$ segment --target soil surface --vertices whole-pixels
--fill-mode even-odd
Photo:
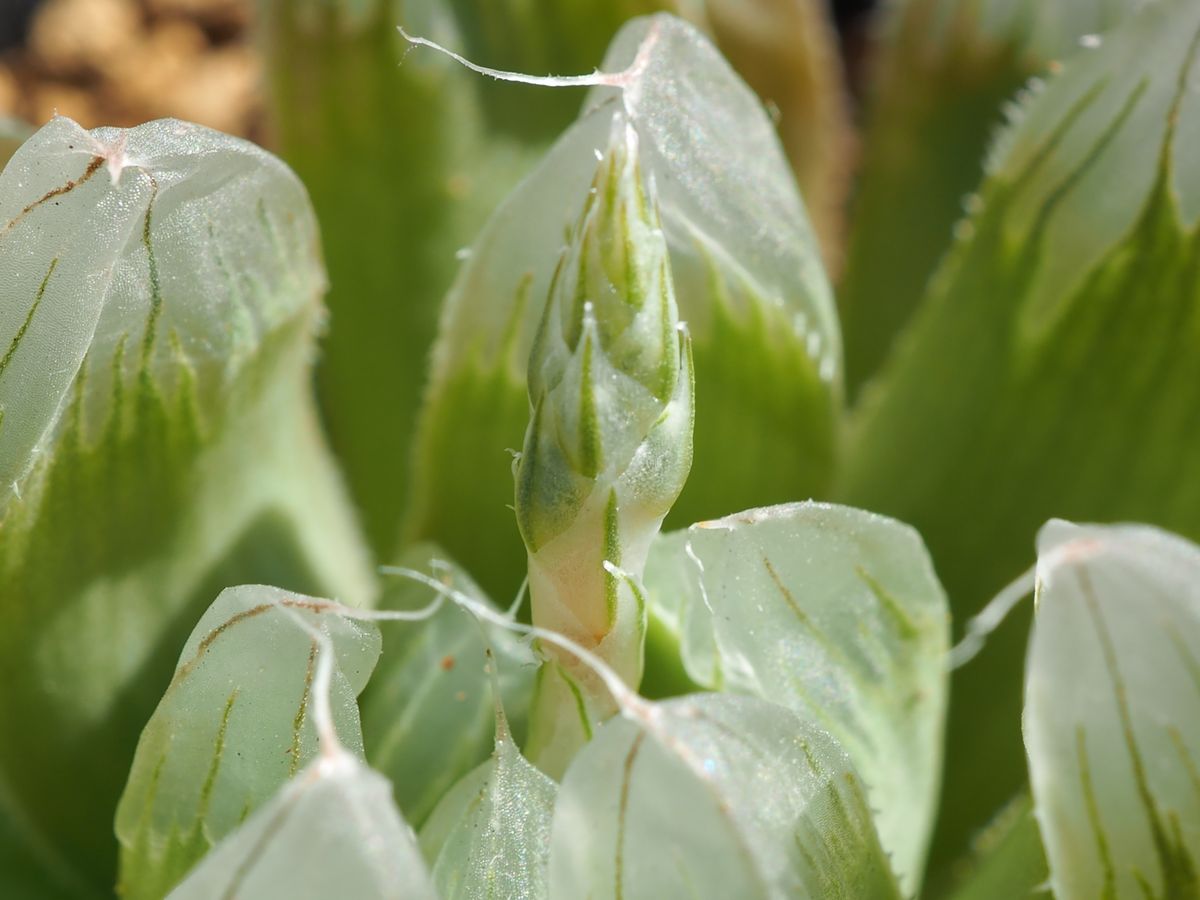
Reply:
[[[155,118],[174,116],[227,132],[256,138],[261,136],[263,116],[259,91],[260,63],[249,40],[254,0],[42,0],[29,19],[23,43],[0,52],[0,116],[14,116],[39,127],[56,113],[69,116],[89,128],[101,125],[131,126]]]

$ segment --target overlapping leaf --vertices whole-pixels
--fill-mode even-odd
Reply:
[[[121,844],[121,893],[130,898],[162,897],[215,843],[234,829],[313,759],[318,746],[312,712],[314,681],[321,646],[317,634],[324,633],[335,657],[329,699],[340,741],[361,755],[362,745],[356,696],[366,684],[380,652],[380,636],[375,626],[342,617],[338,605],[264,586],[226,589],[198,623],[182,653],[174,678],[143,732],[116,819],[116,831]]]
[[[1145,526],[1075,526],[1053,520],[1039,535],[1037,608],[1028,659],[1024,726],[1034,798],[1056,897],[1065,900],[1080,898],[1170,898],[1195,896],[1200,889],[1200,629],[1200,546]]]
[[[941,769],[941,744],[947,689],[948,612],[944,596],[919,537],[909,528],[892,520],[848,508],[809,503],[753,510],[662,537],[651,553],[646,582],[653,613],[680,637],[680,651],[689,676],[706,687],[756,695],[783,705],[820,724],[842,743],[865,783],[882,840],[907,893],[918,887],[937,801]]]
[[[755,698],[708,694],[671,700],[651,707],[640,721],[618,716],[603,727],[569,767],[559,792],[551,839],[550,895],[556,898],[622,898],[633,900],[678,896],[705,898],[851,898],[875,900],[900,896],[875,832],[864,791],[849,759],[821,728],[788,710]]]

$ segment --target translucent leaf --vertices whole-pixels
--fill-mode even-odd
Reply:
[[[1057,898],[1170,898],[1195,896],[1200,887],[1200,598],[1200,547],[1158,529],[1140,526],[1076,526],[1053,520],[1039,533],[1037,606],[1027,665],[1024,727],[1034,799],[1050,866],[1052,884]]]
[[[820,242],[826,266],[836,273],[841,261],[846,197],[852,171],[847,159],[854,141],[838,39],[827,5],[819,0],[706,0],[696,6],[696,17],[705,24],[723,55],[777,116],[778,130]]]
[[[516,898],[539,900],[548,896],[546,883],[551,824],[557,785],[525,758],[515,744],[502,714],[498,714],[495,747],[492,758],[464,777],[443,799],[421,832],[421,850],[433,867],[434,881],[442,900],[473,900],[484,897]]]
[[[392,780],[398,805],[408,820],[419,827],[442,797],[460,778],[486,759],[494,743],[494,704],[486,663],[484,634],[498,662],[498,673],[506,709],[511,711],[516,733],[522,733],[537,664],[531,651],[502,629],[483,626],[453,604],[446,604],[430,620],[416,624],[392,623],[383,628],[383,657],[361,700],[364,739],[370,764]],[[466,573],[454,565],[435,547],[423,545],[411,548],[401,557],[401,564],[431,574],[486,605],[491,604]],[[425,607],[436,598],[433,589],[412,580],[392,580],[378,604],[383,610],[413,610]]]
[[[395,808],[387,780],[346,754],[331,759],[323,757],[301,772],[227,838],[169,895],[174,900],[210,900],[217,897],[243,897],[258,900],[323,900],[334,897],[376,900],[435,900],[436,895],[412,833]]]
[[[568,769],[559,793],[551,838],[550,895],[556,898],[656,898],[679,896],[715,898],[896,898],[900,896],[877,838],[862,787],[847,756],[823,730],[786,709],[755,698],[712,694],[687,697],[652,706],[640,724],[620,716],[603,726]]]
[[[375,591],[356,525],[322,440],[311,393],[312,340],[320,318],[324,276],[316,249],[316,225],[302,184],[279,160],[245,141],[173,120],[131,128],[87,130],[57,117],[28,140],[0,175],[0,678],[0,770],[8,784],[5,813],[30,825],[35,841],[52,845],[78,877],[107,892],[115,881],[116,848],[110,825],[139,734],[172,675],[179,648],[218,592],[229,584],[263,583],[365,603]]]
[[[886,518],[844,507],[807,503],[749,511],[662,537],[652,551],[645,581],[653,612],[681,636],[680,650],[689,676],[706,687],[756,695],[790,708],[825,728],[844,746],[866,786],[882,840],[907,894],[916,892],[937,802],[947,682],[948,614],[946,600],[920,538],[911,528]]]
[[[366,683],[381,650],[377,627],[340,616],[338,605],[259,585],[224,590],[199,622],[183,650],[175,676],[143,732],[115,822],[121,845],[121,894],[130,898],[163,896],[219,840],[235,828],[316,756],[317,737],[311,712],[313,682],[320,645],[308,627],[326,633],[335,653],[330,700],[340,741],[361,756],[362,746],[356,697]]]
[[[613,73],[628,68],[643,49],[642,66],[625,89],[597,88],[589,98],[587,111],[496,213],[476,241],[446,302],[419,434],[408,536],[442,542],[492,593],[507,595],[519,583],[523,555],[507,506],[512,500],[505,449],[520,447],[528,418],[524,371],[567,226],[580,216],[595,169],[597,150],[606,146],[616,112],[636,127],[645,177],[655,185],[680,307],[693,335],[697,405],[694,472],[672,514],[686,520],[811,493],[827,483],[832,460],[840,346],[832,301],[803,207],[774,130],[755,97],[697,30],[665,15],[631,22],[618,36],[602,68]]]
[[[1200,122],[1195,93],[1200,4],[1166,0],[1149,4],[1102,37],[1098,46],[1070,57],[1040,93],[1028,97],[998,141],[974,211],[932,283],[927,302],[881,379],[856,411],[838,499],[903,519],[918,529],[930,548],[958,619],[965,621],[1028,564],[1030,536],[1052,515],[1092,521],[1145,521],[1200,539],[1200,416],[1200,277],[1188,211],[1200,198],[1200,183],[1182,188],[1198,157],[1184,139]],[[952,694],[939,841],[948,859],[1021,788],[1027,773],[1018,727],[1021,677],[1029,613],[1024,610],[993,635],[983,654],[956,674]]]

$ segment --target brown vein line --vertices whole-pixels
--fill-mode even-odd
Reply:
[[[301,751],[301,733],[306,717],[308,703],[310,698],[312,685],[315,674],[315,664],[319,646],[315,638],[311,643],[307,663],[303,689],[299,705],[292,723],[292,739],[291,744],[287,752],[290,756],[289,777],[294,777],[299,767]]]
[[[1159,817],[1157,807],[1149,786],[1144,763],[1135,736],[1126,688],[1118,666],[1116,652],[1107,625],[1099,608],[1098,600],[1086,568],[1082,566],[1076,568],[1076,575],[1101,645],[1102,655],[1112,683],[1124,741],[1130,755],[1135,784],[1150,830],[1164,885],[1170,885],[1177,863],[1175,849],[1170,846]]]
[[[1115,871],[1107,838],[1102,824],[1091,775],[1089,759],[1086,746],[1086,733],[1082,725],[1076,725],[1076,753],[1085,805],[1103,870],[1104,887],[1101,893],[1102,900],[1109,900],[1116,897],[1115,888]]]
[[[232,711],[238,696],[239,691],[236,687],[228,696],[223,712],[214,746],[214,753],[204,782],[202,786],[197,811],[197,821],[202,821],[207,815],[216,781],[220,768],[227,740],[227,733]]]
[[[2,377],[5,371],[10,364],[22,340],[27,332],[42,301],[49,281],[60,259],[56,256],[52,261],[36,293],[34,301],[27,314],[24,321],[13,338],[5,354],[0,360],[0,377]]]
[[[104,158],[100,156],[93,156],[80,178],[68,181],[63,185],[49,191],[37,200],[32,202],[26,206],[0,230],[0,236],[7,234],[23,219],[34,210],[43,204],[55,198],[66,194],[77,187],[85,183],[97,172],[104,162]]]
[[[245,620],[256,617],[278,606],[289,608],[302,609],[321,614],[331,611],[332,604],[310,601],[290,599],[272,603],[268,602],[235,614],[207,634],[201,641],[193,658],[179,668],[174,679],[179,680],[187,676],[195,667],[214,642],[231,628]]]
[[[618,810],[616,844],[614,866],[614,880],[615,900],[623,900],[624,894],[623,884],[624,876],[624,849],[626,821],[633,767],[646,734],[640,730],[635,736],[624,762]]]

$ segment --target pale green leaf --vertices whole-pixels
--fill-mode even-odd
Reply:
[[[110,825],[140,732],[170,678],[180,645],[219,591],[232,584],[263,583],[366,603],[375,591],[356,526],[321,438],[311,392],[312,341],[320,318],[324,275],[316,249],[316,225],[302,184],[281,162],[251,143],[169,119],[129,129],[86,129],[57,117],[28,140],[0,175],[0,622],[0,733],[0,767],[7,815],[29,825],[31,843],[51,846],[100,891],[112,888],[117,853]]]
[[[788,707],[825,728],[842,743],[865,783],[882,841],[907,893],[918,887],[936,807],[941,770],[941,744],[947,693],[946,654],[949,636],[947,603],[920,538],[911,528],[890,519],[844,507],[807,502],[749,511],[661,537],[652,551],[645,581],[653,612],[681,637],[680,651],[689,676],[706,687],[756,695]]]
[[[624,89],[596,88],[581,117],[484,227],[446,301],[418,438],[408,536],[441,542],[490,590],[514,591],[524,557],[507,506],[512,500],[505,449],[520,447],[529,413],[525,387],[526,364],[567,226],[580,217],[596,167],[596,152],[606,146],[614,113],[619,107],[637,130],[643,174],[656,191],[682,318],[693,335],[697,405],[693,473],[672,515],[688,521],[738,508],[812,494],[826,485],[831,471],[841,349],[832,300],[801,200],[776,134],[759,101],[697,30],[666,15],[632,22],[619,34],[603,66],[608,71],[624,71],[642,51],[641,66]]]
[[[460,778],[486,759],[493,746],[494,706],[483,634],[498,661],[498,675],[506,709],[511,711],[515,732],[522,734],[537,664],[531,651],[506,631],[481,624],[449,602],[427,621],[418,623],[392,623],[383,628],[383,657],[361,700],[364,739],[370,764],[392,780],[398,805],[408,820],[419,828],[441,798]],[[418,544],[401,555],[401,564],[434,576],[480,603],[491,605],[469,576],[436,547]],[[392,580],[378,603],[383,610],[413,611],[428,606],[437,596],[431,588],[413,580]]]
[[[1025,900],[1032,897],[1047,896],[1047,865],[1038,827],[1029,793],[1024,792],[1001,811],[993,821],[973,838],[971,853],[954,867],[954,888],[945,895],[954,900]]]
[[[1039,533],[1037,605],[1027,667],[1024,729],[1035,805],[1046,848],[1055,895],[1059,900],[1194,897],[1200,892],[1200,648],[1200,547],[1166,532],[1143,526],[1076,526],[1053,520]]]
[[[546,884],[551,822],[558,785],[524,758],[513,740],[502,713],[498,712],[495,748],[491,759],[464,777],[443,799],[421,832],[421,850],[433,868],[434,881],[442,900],[474,900],[487,897],[539,900],[548,896]]]
[[[551,840],[550,895],[556,898],[647,900],[672,897],[754,900],[776,898],[883,900],[900,896],[877,838],[862,787],[848,757],[821,728],[786,709],[752,697],[700,694],[652,705],[638,721],[621,716],[605,724],[569,767],[558,795]]]
[[[223,841],[170,896],[174,900],[207,900],[238,897],[256,900],[327,900],[340,897],[355,900],[435,900],[436,896],[411,830],[396,811],[388,781],[345,753],[331,758],[322,757],[303,771]]]
[[[356,697],[366,683],[381,650],[377,627],[341,616],[338,605],[260,585],[226,589],[200,620],[183,650],[174,678],[143,732],[115,822],[121,845],[121,893],[130,898],[161,897],[215,844],[301,770],[318,752],[311,706],[320,645],[314,631],[327,635],[334,654],[330,701],[340,742],[361,756],[362,742]]]

